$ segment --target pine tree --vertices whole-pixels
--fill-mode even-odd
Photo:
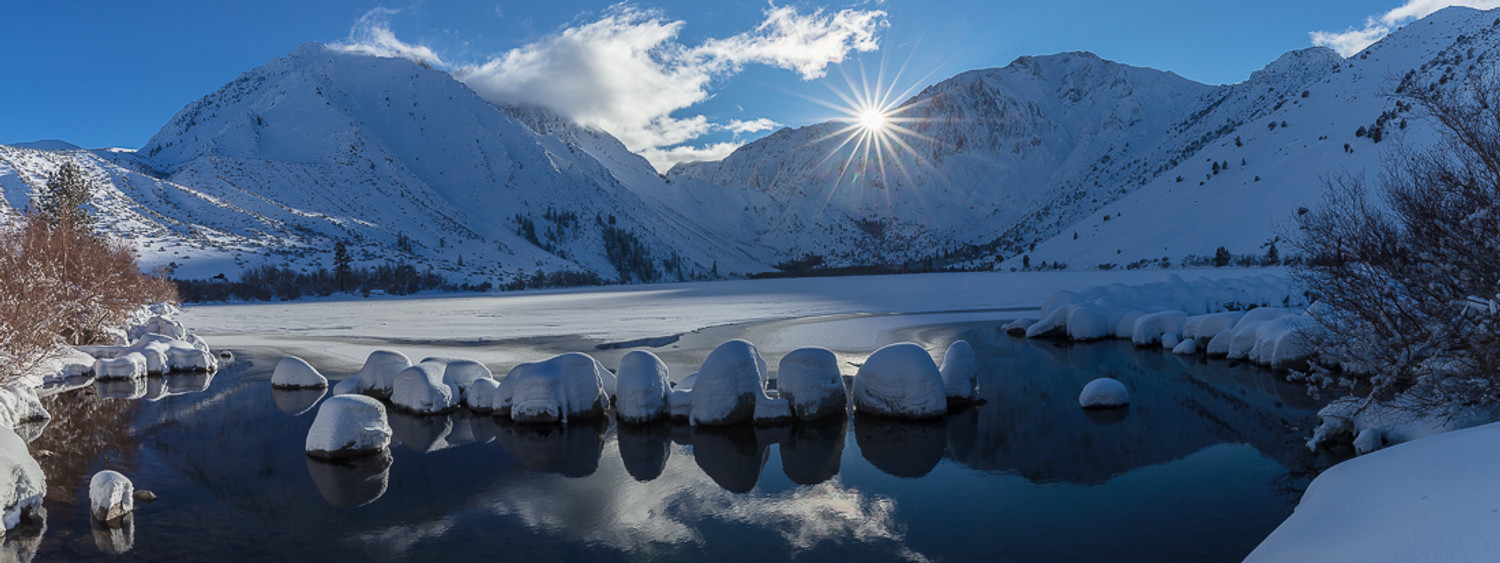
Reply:
[[[347,290],[346,285],[352,274],[351,258],[348,252],[346,244],[342,241],[336,241],[334,248],[334,273],[340,292]]]
[[[94,185],[85,175],[81,167],[69,161],[49,175],[44,189],[36,195],[34,204],[36,212],[43,220],[53,224],[67,224],[80,233],[89,233],[92,229],[92,221],[87,211],[83,206],[91,200],[95,189]]]

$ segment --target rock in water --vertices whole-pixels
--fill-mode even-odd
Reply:
[[[328,384],[327,379],[305,360],[295,356],[287,356],[278,362],[274,370],[271,380],[272,387],[280,389],[321,389],[326,388]]]
[[[1083,389],[1078,398],[1079,403],[1082,408],[1110,408],[1128,405],[1130,401],[1128,391],[1125,385],[1119,381],[1111,378],[1098,378],[1088,383]]]
[[[603,415],[609,407],[609,396],[604,384],[604,374],[609,372],[590,355],[579,353],[567,353],[540,362],[518,365],[500,382],[493,410],[500,416],[509,416],[514,422],[529,423],[567,422],[570,418],[593,418]]]
[[[667,419],[669,415],[669,395],[672,390],[667,366],[655,355],[648,351],[636,350],[628,353],[621,358],[617,375],[617,396],[615,406],[616,412],[621,422],[633,424],[647,423]]]
[[[387,418],[385,406],[376,399],[360,395],[338,395],[328,399],[321,405],[307,436],[305,447],[307,455],[322,459],[340,459],[373,454],[383,451],[388,447],[392,434]]]
[[[382,398],[388,398],[392,392],[395,378],[402,371],[411,365],[409,358],[400,352],[388,350],[376,350],[370,354],[361,369],[353,376],[339,383],[334,389],[334,395],[351,394],[366,394]]]
[[[931,356],[921,346],[907,342],[888,345],[874,352],[859,369],[854,379],[853,392],[856,411],[871,415],[896,418],[919,419],[938,417],[947,412],[946,394],[942,376]]]
[[[839,370],[836,354],[823,348],[802,348],[784,355],[778,366],[777,387],[780,397],[788,401],[793,415],[800,420],[814,420],[832,416],[843,416],[847,414],[848,393]]]
[[[133,495],[134,487],[130,480],[120,473],[110,470],[104,470],[95,474],[90,483],[90,498],[91,514],[95,521],[106,524],[113,524],[121,522],[133,509],[134,499]]]
[[[977,361],[971,345],[965,340],[957,340],[947,349],[940,371],[944,384],[946,397],[949,404],[957,406],[972,404],[979,401],[977,374],[978,370]]]
[[[133,497],[135,500],[147,503],[154,502],[158,497],[154,492],[144,489],[138,489],[133,493]]]
[[[705,360],[691,389],[690,424],[711,426],[735,424],[752,420],[758,401],[766,398],[763,390],[766,378],[766,365],[755,346],[747,341],[735,339],[725,342],[714,349]]]
[[[0,522],[6,530],[12,529],[22,521],[23,515],[41,509],[43,497],[46,493],[46,480],[41,467],[29,453],[26,442],[12,429],[0,426],[0,511]]]
[[[461,399],[461,394],[456,385],[444,382],[445,365],[434,362],[423,362],[401,371],[394,380],[390,400],[395,407],[408,412],[424,415],[438,414],[448,412],[458,407]]]

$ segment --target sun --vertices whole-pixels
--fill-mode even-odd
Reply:
[[[863,109],[858,116],[858,126],[867,133],[878,133],[884,131],[890,122],[887,114],[877,107],[872,106]]]

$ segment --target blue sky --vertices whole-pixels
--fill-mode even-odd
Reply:
[[[1019,56],[1085,49],[1126,64],[1164,69],[1203,83],[1236,83],[1286,51],[1312,46],[1314,32],[1333,32],[1319,40],[1349,52],[1394,26],[1448,4],[1491,7],[1497,0],[1435,1],[1265,0],[1258,2],[1083,0],[1016,1],[972,0],[938,2],[905,0],[847,3],[737,1],[640,1],[623,6],[573,0],[387,3],[360,0],[223,2],[175,1],[145,2],[0,0],[0,144],[55,137],[88,147],[139,147],[181,107],[247,71],[310,41],[365,46],[387,33],[400,48],[421,48],[488,97],[504,100],[545,91],[545,83],[515,84],[518,69],[498,63],[509,53],[531,53],[531,63],[551,72],[563,37],[619,39],[639,30],[663,30],[670,38],[644,46],[699,53],[691,61],[635,60],[670,70],[644,86],[677,90],[577,117],[612,130],[634,148],[646,151],[720,151],[768,133],[763,124],[804,125],[838,115],[810,99],[835,100],[829,86],[843,90],[843,77],[906,65],[899,87],[921,87],[965,70],[1002,66]],[[808,49],[773,37],[772,14],[784,15],[781,24],[816,28],[822,38],[844,40],[812,57]],[[606,96],[643,85],[611,83],[596,94]]]

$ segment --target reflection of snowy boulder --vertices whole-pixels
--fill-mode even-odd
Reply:
[[[132,378],[128,379],[98,380],[95,383],[95,388],[99,398],[110,399],[139,399],[145,396],[148,390],[148,384],[146,378]]]
[[[914,343],[896,343],[881,348],[869,356],[854,378],[853,398],[856,411],[872,415],[900,418],[917,419],[941,416],[948,410],[943,380],[938,368],[926,350]]]
[[[455,386],[461,392],[465,390],[476,381],[483,379],[493,380],[493,374],[487,367],[476,361],[466,359],[439,357],[424,358],[421,363],[435,362],[444,366],[442,380]]]
[[[288,356],[281,359],[274,369],[271,381],[272,388],[283,389],[319,389],[326,388],[328,384],[326,378],[305,360],[295,356]]]
[[[617,443],[622,461],[628,473],[637,481],[648,482],[660,476],[663,472],[670,453],[671,428],[666,425],[654,424],[652,425],[621,425],[617,431]]]
[[[119,522],[133,510],[134,497],[133,499],[134,488],[132,482],[122,474],[111,470],[97,472],[90,481],[89,495],[92,518],[97,521],[107,524],[114,524]]]
[[[102,380],[141,378],[147,376],[147,359],[138,352],[131,352],[118,357],[97,359],[94,366],[95,378]]]
[[[784,473],[792,482],[802,485],[814,485],[830,480],[839,473],[845,441],[847,417],[831,417],[825,419],[797,424],[792,429],[790,437],[778,446]]]
[[[0,512],[0,524],[6,530],[16,527],[22,520],[24,515],[40,509],[46,492],[46,478],[36,460],[32,458],[25,442],[12,429],[0,426]]]
[[[499,384],[497,404],[493,408],[501,416],[507,416],[516,422],[533,423],[567,422],[570,418],[591,418],[601,416],[609,408],[609,397],[603,385],[603,374],[608,371],[590,356],[580,353],[567,353],[544,361],[516,366]]]
[[[568,425],[518,424],[502,423],[497,429],[496,440],[503,450],[512,455],[522,466],[535,471],[561,474],[567,477],[584,477],[595,473],[602,456],[607,419],[580,420]]]
[[[471,410],[480,414],[491,414],[494,410],[494,404],[498,399],[499,383],[492,379],[481,379],[473,382],[463,391],[462,396],[463,404]]]
[[[277,407],[281,412],[295,416],[299,416],[311,410],[328,390],[319,388],[307,389],[280,389],[272,388],[273,399]]]
[[[765,397],[763,390],[766,378],[766,364],[754,345],[746,341],[737,339],[724,342],[713,350],[705,360],[692,387],[690,423],[694,425],[726,425],[749,421],[754,417],[757,401]]]
[[[946,397],[949,403],[959,405],[971,404],[978,401],[978,365],[972,346],[965,340],[957,340],[947,349],[940,371],[944,384]]]
[[[648,351],[636,350],[626,354],[621,358],[617,375],[617,396],[615,404],[616,413],[620,421],[629,424],[639,424],[662,420],[670,416],[668,398],[671,391],[670,379],[667,366],[655,355]]]
[[[325,502],[336,507],[349,507],[366,505],[380,498],[387,490],[390,469],[393,459],[389,452],[382,451],[374,455],[335,461],[307,458],[307,469]]]
[[[392,432],[387,420],[385,407],[378,400],[358,395],[339,395],[327,399],[320,408],[308,433],[305,448],[309,456],[325,459],[338,459],[372,454],[384,450],[389,445]]]
[[[777,386],[780,396],[789,402],[792,413],[800,420],[813,420],[834,415],[843,416],[847,413],[848,396],[834,352],[821,348],[802,348],[784,355],[778,366]]]
[[[128,552],[133,548],[134,536],[134,530],[133,515],[128,514],[115,525],[108,525],[98,522],[92,523],[92,533],[95,545],[103,553],[110,555],[120,555]]]
[[[448,412],[458,407],[461,396],[457,387],[444,381],[443,376],[445,365],[432,362],[423,362],[405,369],[394,379],[390,399],[393,405],[399,409],[418,414],[436,414]]]
[[[768,457],[768,449],[758,442],[753,428],[746,425],[723,427],[698,426],[693,429],[691,435],[693,457],[701,469],[719,486],[727,491],[738,494],[750,492],[758,482]]]
[[[1088,409],[1093,408],[1109,408],[1123,406],[1129,403],[1129,394],[1125,385],[1119,381],[1111,378],[1098,378],[1086,384],[1079,396],[1078,401],[1081,407]]]
[[[376,350],[370,354],[361,369],[353,376],[338,384],[334,389],[334,395],[353,394],[365,394],[387,399],[391,394],[396,376],[411,365],[409,358],[400,352],[388,350]]]
[[[454,416],[450,414],[442,415],[415,415],[396,408],[387,413],[394,441],[409,450],[418,453],[429,453],[446,449],[451,446],[450,440],[455,428]]]
[[[913,478],[925,476],[940,463],[947,442],[947,434],[943,418],[933,418],[921,420],[895,420],[877,417],[861,416],[857,413],[854,423],[855,438],[863,457],[878,469],[888,474],[899,477]]]

